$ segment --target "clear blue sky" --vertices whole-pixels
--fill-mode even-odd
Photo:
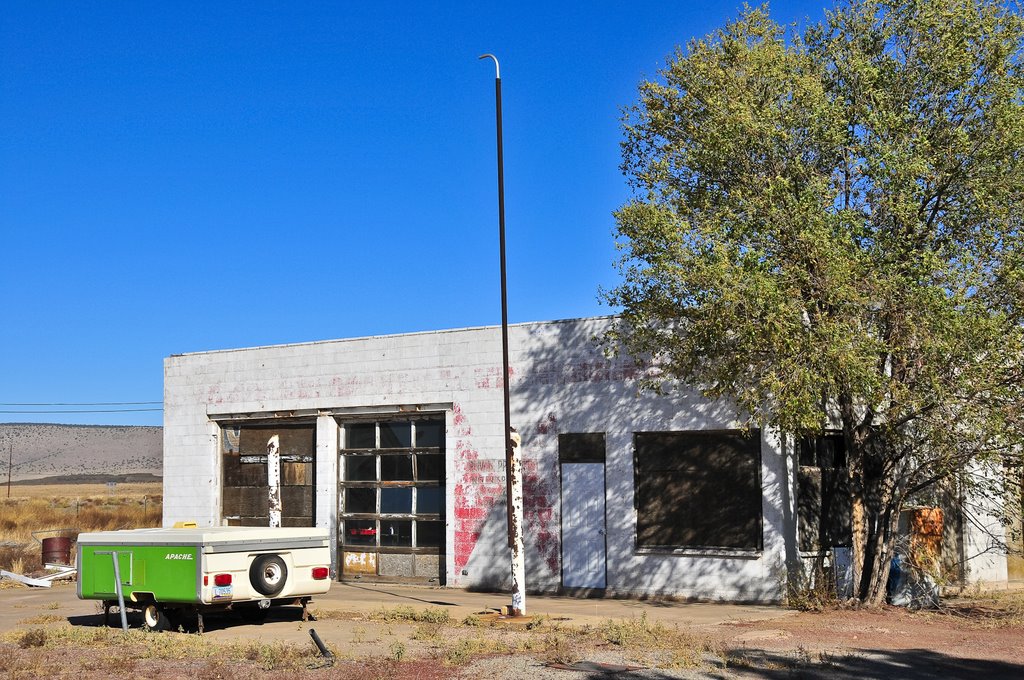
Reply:
[[[6,2],[0,9],[0,310],[0,403],[158,402],[162,397],[162,358],[174,353],[500,323],[492,64],[476,57],[491,51],[502,60],[510,322],[610,314],[597,298],[598,287],[615,285],[612,211],[629,197],[619,168],[620,108],[633,102],[640,79],[654,76],[675,47],[711,31],[736,15],[740,1],[662,2],[501,3],[287,2],[276,3]],[[51,414],[1,413],[0,422],[161,424],[160,411],[136,413]],[[771,15],[781,23],[819,21],[826,2],[773,2]]]

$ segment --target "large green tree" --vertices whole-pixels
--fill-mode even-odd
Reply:
[[[844,1],[801,35],[770,20],[767,6],[745,9],[734,23],[677,51],[657,78],[640,84],[638,101],[624,116],[623,167],[635,197],[616,213],[622,283],[604,296],[623,313],[610,341],[650,363],[650,381],[662,386],[677,379],[698,386],[709,397],[731,399],[757,423],[776,426],[792,439],[838,427],[846,437],[852,508],[856,596],[867,603],[881,602],[900,509],[908,497],[948,477],[992,479],[1021,442],[1024,331],[1024,73],[1021,69],[1024,23],[1016,9],[992,0]]]

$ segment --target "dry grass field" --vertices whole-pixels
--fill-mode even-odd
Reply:
[[[0,568],[27,575],[42,568],[40,539],[61,535],[76,538],[79,533],[95,531],[160,526],[162,511],[162,487],[160,483],[121,483],[110,489],[104,484],[58,485],[12,485],[10,499],[6,495],[6,488],[0,494]]]

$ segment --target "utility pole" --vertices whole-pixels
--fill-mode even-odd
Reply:
[[[506,462],[506,491],[508,542],[511,552],[512,601],[510,612],[514,617],[526,615],[525,588],[525,558],[522,532],[523,521],[522,469],[519,448],[519,435],[515,434],[510,422],[510,401],[507,296],[505,234],[503,160],[502,117],[500,66],[498,60],[493,54],[483,54],[480,59],[488,58],[494,61],[496,72],[495,85],[496,107],[498,202],[499,214],[500,272],[502,319],[504,426],[503,436]]]

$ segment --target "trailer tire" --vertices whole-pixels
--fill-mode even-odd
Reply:
[[[169,618],[162,608],[154,603],[148,603],[143,610],[143,619],[145,629],[150,631],[157,632],[168,630],[171,625]]]
[[[254,589],[261,594],[268,597],[272,597],[283,591],[287,578],[287,567],[283,559],[275,554],[264,554],[256,557],[249,569],[250,582]]]

